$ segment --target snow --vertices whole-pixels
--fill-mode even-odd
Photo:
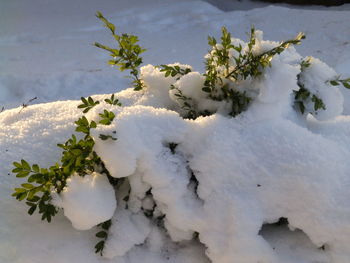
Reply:
[[[301,74],[300,79],[304,84],[305,86],[309,87],[310,92],[320,97],[324,102],[327,106],[325,110],[315,114],[316,118],[320,120],[324,120],[331,119],[339,115],[343,112],[343,96],[341,90],[334,87],[328,84],[326,80],[336,79],[338,74],[331,68],[323,62],[315,58],[311,58],[310,63],[311,65],[305,69],[303,74]],[[309,105],[306,106],[309,112],[313,112],[313,106],[309,101]]]
[[[94,173],[86,175],[82,177],[76,174],[71,176],[67,181],[67,186],[56,198],[53,203],[57,207],[63,208],[64,214],[72,223],[73,227],[79,230],[87,230],[99,224],[111,219],[117,206],[114,190],[112,186],[105,175],[98,174],[94,172]]]
[[[0,115],[1,174],[0,183],[0,262],[30,263],[53,262],[104,262],[133,263],[137,262],[242,263],[266,262],[279,263],[347,263],[350,257],[349,198],[350,117],[342,114],[349,114],[349,91],[331,86],[324,82],[340,73],[349,76],[349,7],[294,9],[287,5],[279,6],[255,5],[250,2],[242,3],[250,9],[228,11],[229,5],[218,1],[221,9],[200,1],[118,1],[118,6],[112,1],[104,1],[103,6],[97,1],[56,2],[40,0],[26,1],[16,0],[0,4],[1,19],[11,26],[0,28],[0,51],[2,60],[0,78],[0,105],[7,108]],[[72,175],[65,190],[55,199],[55,204],[63,208],[50,224],[40,221],[40,215],[28,216],[25,205],[11,198],[12,189],[24,181],[11,175],[12,162],[22,159],[47,167],[59,160],[60,151],[55,144],[64,142],[74,131],[74,123],[81,115],[76,98],[95,94],[116,93],[124,107],[99,104],[86,115],[89,120],[98,120],[100,111],[107,108],[117,115],[110,126],[100,125],[91,132],[96,143],[94,148],[104,162],[112,177],[129,179],[117,192],[104,174]],[[292,48],[274,59],[259,81],[245,81],[253,102],[247,111],[233,119],[226,116],[229,105],[208,100],[202,90],[203,57],[207,52],[206,35],[218,35],[221,26],[226,24],[235,37],[245,39],[251,23],[264,31],[266,39],[280,40],[289,38],[299,31],[306,31],[307,39],[297,49],[300,55]],[[137,34],[149,51],[145,53],[144,62],[149,63],[140,70],[146,85],[145,91],[139,93],[127,88],[129,81],[103,65],[108,56],[88,45],[94,41],[108,42],[107,34],[92,14],[99,9],[123,31]],[[306,55],[314,56],[311,65],[301,74],[301,80],[313,92],[322,98],[327,106],[326,110],[306,116],[294,112],[292,101],[293,90],[297,90],[297,76],[300,72],[299,60]],[[218,114],[186,121],[171,85],[191,97],[199,110],[210,109]],[[103,258],[94,254],[93,247],[98,242],[94,226],[111,218],[112,223]],[[182,77],[166,77],[155,65],[177,62],[182,68],[193,64],[192,72]],[[281,217],[288,218],[288,227],[264,226],[278,221]],[[263,40],[259,32],[259,51],[277,44]],[[118,140],[100,140],[99,134],[114,135]],[[10,13],[25,11],[24,20],[18,20]],[[35,97],[39,98],[26,107],[13,108]],[[95,95],[101,101],[110,95]],[[73,100],[38,104],[63,99]],[[177,144],[175,150],[170,149],[169,144]],[[145,216],[153,209],[153,216]],[[192,175],[199,181],[197,187]],[[123,199],[128,193],[129,202]],[[312,112],[312,104],[306,107]]]
[[[147,219],[142,213],[134,214],[128,210],[122,209],[117,211],[113,221],[112,222],[112,226],[110,230],[109,238],[106,245],[105,252],[104,256],[107,258],[122,257],[131,249],[136,245],[140,245],[144,243],[151,230],[150,223]]]

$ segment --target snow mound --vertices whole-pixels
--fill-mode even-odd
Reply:
[[[87,230],[99,224],[108,220],[112,217],[117,206],[114,189],[108,180],[106,176],[94,172],[94,173],[85,175],[84,177],[77,175],[72,175],[67,181],[67,186],[60,194],[55,196],[54,204],[59,207],[63,208],[64,214],[72,223],[73,227],[79,230]]]
[[[172,112],[145,107],[136,106],[127,108],[118,115],[115,124],[107,128],[96,130],[96,134],[110,130],[117,129],[118,142],[106,144],[97,138],[96,150],[111,171],[117,171],[114,176],[140,177],[139,182],[151,187],[154,200],[160,212],[166,215],[165,226],[172,240],[178,242],[192,239],[193,232],[198,232],[200,240],[208,248],[207,253],[212,262],[231,262],[234,257],[240,262],[283,262],[265,240],[257,234],[265,222],[277,222],[280,217],[288,217],[291,227],[303,230],[318,248],[326,244],[331,248],[328,252],[332,258],[332,262],[345,262],[349,256],[347,241],[350,233],[347,227],[350,216],[350,210],[346,202],[350,196],[345,186],[350,183],[348,173],[350,166],[346,160],[350,157],[350,152],[338,138],[328,139],[290,121],[279,117],[262,122],[244,118],[235,120],[219,115],[198,119],[194,121],[183,120]],[[132,191],[130,199],[143,199],[149,187],[136,187],[144,192]],[[167,146],[169,141],[178,143],[174,155]],[[198,181],[198,189],[191,188],[191,172]],[[122,220],[117,222],[119,228],[127,229],[130,222]],[[142,210],[140,206],[133,211],[138,213]],[[347,118],[347,130],[350,123]],[[130,189],[135,189],[133,182]],[[110,243],[114,243],[112,235]],[[116,213],[116,218],[122,216]]]

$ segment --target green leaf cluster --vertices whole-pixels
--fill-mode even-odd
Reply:
[[[271,49],[258,54],[254,50],[256,43],[256,33],[254,27],[251,28],[249,40],[246,48],[243,48],[241,44],[236,45],[232,42],[231,35],[225,27],[222,27],[220,41],[213,37],[208,36],[208,43],[211,49],[205,60],[206,71],[203,75],[205,79],[202,89],[207,94],[207,98],[216,101],[226,101],[230,103],[232,108],[230,115],[234,117],[248,108],[251,99],[245,92],[238,89],[241,81],[250,78],[256,78],[260,76],[264,68],[271,65],[271,61],[274,56],[281,53],[291,45],[300,44],[301,40],[305,38],[304,34],[300,33],[293,39],[282,42],[275,47]],[[185,118],[195,118],[199,116],[205,116],[213,113],[205,109],[202,113],[197,111],[192,99],[183,95],[183,93],[177,88],[176,96],[179,103],[187,113]],[[165,77],[170,76],[174,77],[183,75],[189,73],[186,71],[180,72],[180,67],[177,68],[165,65],[161,65],[162,71],[166,72]],[[170,88],[174,89],[174,85]]]
[[[339,76],[335,79],[327,81],[333,86],[336,86],[343,85],[345,88],[350,89],[350,78],[344,79],[340,79],[340,76]]]
[[[299,87],[299,91],[293,91],[294,93],[294,108],[295,108],[301,112],[301,114],[305,114],[306,107],[305,105],[311,102],[315,105],[314,106],[313,108],[314,112],[309,112],[316,115],[320,109],[325,110],[326,106],[321,98],[320,98],[315,94],[311,93],[305,86],[303,82],[301,81],[301,77],[304,73],[306,68],[310,67],[311,63],[311,57],[307,57],[300,62],[300,66],[301,72],[298,74],[297,79],[297,83]]]
[[[86,134],[86,136],[90,135],[90,129],[92,128],[96,128],[97,126],[96,122],[92,121],[89,124],[89,122],[85,116],[80,117],[75,123],[77,126],[75,130],[78,132],[82,132],[82,133]]]
[[[180,66],[176,65],[174,66],[168,65],[162,64],[164,65],[160,65],[160,70],[161,72],[165,72],[165,77],[170,77],[168,76],[175,77],[177,76],[177,80],[178,79],[182,76],[187,74],[192,71],[191,68],[185,67],[187,68],[181,68]]]
[[[99,115],[101,118],[102,119],[98,122],[101,124],[106,125],[110,125],[114,119],[115,118],[115,114],[114,113],[110,111],[104,110],[102,114],[101,112]]]
[[[25,200],[29,208],[27,213],[31,215],[36,211],[42,215],[42,219],[51,222],[52,217],[56,215],[59,209],[52,204],[52,193],[60,194],[66,186],[67,179],[73,174],[77,174],[81,176],[95,172],[106,174],[109,180],[112,185],[118,184],[119,180],[111,177],[100,158],[93,149],[95,143],[90,134],[91,129],[96,128],[98,124],[94,121],[89,121],[84,115],[75,121],[76,127],[76,131],[85,135],[83,138],[79,139],[73,134],[64,144],[57,144],[57,146],[63,149],[60,162],[48,168],[42,168],[36,164],[30,165],[27,161],[23,160],[13,163],[14,167],[12,171],[18,178],[26,178],[27,182],[14,189],[13,195],[17,200],[21,201]],[[90,97],[86,98],[82,98],[82,104],[77,107],[83,109],[83,113],[87,112],[93,107],[100,103],[94,100]],[[98,123],[105,125],[109,125],[113,120],[115,116],[113,112],[105,110],[99,115],[103,118]],[[105,239],[97,244],[95,248],[97,253],[102,252],[107,235],[106,231],[101,231],[95,236]],[[108,104],[121,106],[120,102],[114,95],[104,101]],[[116,140],[113,136],[100,134],[100,138],[103,140],[111,139]],[[107,230],[110,226],[110,220],[102,224],[102,229]]]
[[[180,105],[180,106],[186,113],[184,117],[185,118],[192,119],[196,119],[196,118],[201,115],[196,111],[193,100],[189,97],[184,95],[181,90],[177,88],[173,85],[172,84],[170,89],[175,90],[174,95],[175,96],[177,101]]]
[[[83,97],[81,97],[81,100],[83,103],[77,106],[79,107],[77,108],[84,109],[83,112],[84,113],[86,113],[95,106],[99,104],[99,101],[95,101],[90,97],[87,98],[87,99]]]
[[[65,175],[61,169],[56,165],[49,168],[50,169],[40,168],[37,164],[29,165],[26,161],[22,159],[21,162],[14,162],[13,164],[15,168],[11,171],[19,178],[27,178],[27,183],[21,184],[21,187],[15,188],[13,195],[18,201],[26,200],[26,203],[29,207],[28,214],[32,215],[37,210],[42,215],[41,219],[50,222],[52,217],[55,216],[58,211],[56,207],[51,204],[52,199],[51,195],[52,189],[58,192],[62,190],[65,184]]]
[[[101,12],[97,12],[96,17],[100,19],[109,30],[110,30],[113,37],[116,41],[118,45],[116,49],[96,42],[94,45],[99,48],[103,49],[109,52],[112,58],[108,63],[113,66],[117,66],[120,71],[129,70],[133,81],[134,90],[142,90],[144,85],[139,77],[139,67],[143,61],[140,55],[146,50],[142,48],[137,44],[139,40],[137,36],[125,33],[120,35],[116,34],[115,30],[115,26],[104,17]]]
[[[95,253],[100,253],[101,257],[102,256],[104,247],[105,245],[105,241],[107,240],[108,236],[108,231],[112,224],[110,219],[98,225],[98,227],[102,228],[95,236],[100,239],[101,239],[95,246]]]
[[[118,99],[116,98],[115,97],[113,93],[110,98],[104,100],[107,104],[120,106],[122,105]]]

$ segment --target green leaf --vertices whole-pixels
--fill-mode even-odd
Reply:
[[[12,173],[17,173],[22,171],[24,169],[20,168],[16,168],[12,170]]]
[[[28,201],[33,202],[34,202],[34,203],[39,201],[41,199],[37,196],[33,196],[33,197],[27,199]]]
[[[21,178],[28,176],[30,172],[28,171],[22,171],[18,173],[17,173],[16,177]]]
[[[37,164],[33,164],[32,166],[32,170],[37,173],[39,173],[40,169],[38,165]]]
[[[102,223],[102,227],[104,230],[108,230],[110,227],[112,223],[111,224],[111,220],[107,220],[109,221],[106,221]]]
[[[334,80],[330,80],[332,81],[329,81],[331,85],[336,86],[341,85],[337,82],[339,81]]]
[[[98,242],[95,246],[95,253],[98,253],[102,251],[104,247],[105,241],[102,241]]]
[[[204,87],[201,89],[205,92],[210,93],[211,91],[212,90],[208,87]]]
[[[22,192],[24,193],[21,193],[17,195],[17,199],[20,201],[24,200],[27,196],[27,192]]]
[[[30,165],[29,165],[27,161],[26,163],[26,161],[22,159],[21,162],[21,166],[22,164],[23,169],[27,170],[31,170]]]
[[[28,214],[31,215],[34,213],[37,207],[38,206],[34,205],[30,207],[28,211]]]
[[[106,238],[107,237],[107,233],[105,231],[101,231],[97,233],[96,236],[96,237],[101,238]]]
[[[17,194],[20,193],[26,192],[27,190],[23,188],[16,188],[14,189]]]
[[[350,83],[344,82],[342,82],[343,86],[348,89],[350,89]]]
[[[22,165],[21,164],[17,162],[13,162],[13,165],[18,168],[22,169]]]
[[[35,187],[33,185],[28,183],[25,183],[20,185],[26,189],[31,189]]]
[[[99,138],[102,140],[109,140],[107,139],[117,140],[117,138],[113,137],[114,136],[101,134],[100,133]]]

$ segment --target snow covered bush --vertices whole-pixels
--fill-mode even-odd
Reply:
[[[342,113],[343,96],[337,87],[349,88],[350,79],[341,79],[334,70],[316,58],[301,57],[294,48],[305,36],[301,33],[293,39],[278,43],[264,40],[262,32],[252,28],[248,42],[231,37],[226,28],[222,29],[221,42],[209,36],[210,51],[207,55],[204,74],[194,71],[191,66],[177,63],[157,66],[147,65],[139,68],[142,62],[140,55],[144,50],[137,43],[138,37],[126,34],[117,35],[115,27],[99,13],[97,15],[110,30],[119,45],[116,49],[100,44],[95,45],[108,51],[113,58],[109,63],[123,70],[130,70],[134,87],[99,101],[89,97],[78,106],[85,113],[76,123],[76,130],[81,135],[73,135],[66,143],[57,145],[63,149],[61,161],[47,169],[22,161],[14,162],[16,177],[27,177],[27,182],[15,189],[14,196],[20,201],[26,199],[30,215],[37,210],[48,222],[61,208],[76,229],[85,230],[98,227],[96,251],[107,257],[125,261],[129,252],[139,245],[161,256],[164,246],[197,247],[204,243],[208,259],[215,263],[248,262],[281,262],[278,254],[259,233],[263,224],[277,222],[281,217],[288,218],[290,228],[301,229],[317,247],[327,247],[326,252],[333,263],[346,263],[350,255],[349,236],[350,208],[348,204],[350,193],[346,187],[350,182],[349,150],[342,145],[349,141],[347,134],[350,126],[344,121],[344,129],[337,132],[341,139],[331,130],[337,117]],[[309,129],[311,125],[329,130],[326,136],[320,136]]]

